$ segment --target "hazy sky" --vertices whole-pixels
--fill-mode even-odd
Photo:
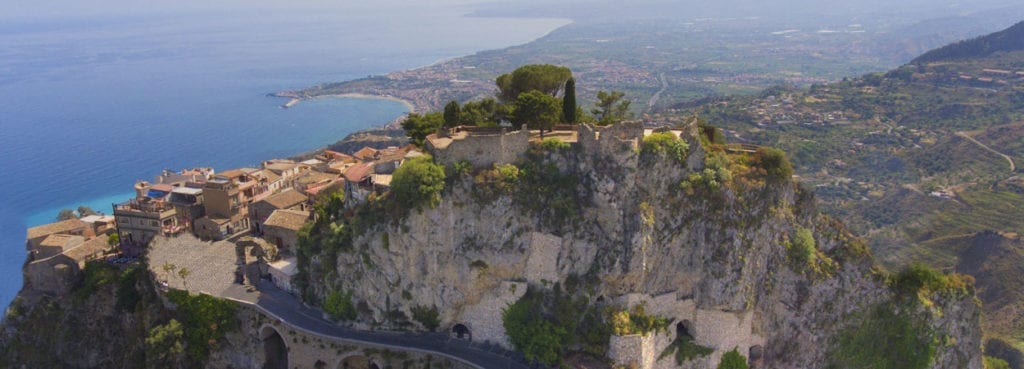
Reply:
[[[506,1],[484,0],[373,0],[373,6],[366,0],[303,0],[284,2],[276,0],[6,0],[0,18],[9,24],[34,23],[72,19],[103,17],[144,16],[174,14],[207,13],[248,11],[252,12],[325,10],[335,12],[371,6],[376,9],[389,6],[443,7],[460,6],[468,11],[484,9],[484,14],[533,16],[548,15],[561,18],[618,18],[627,15],[642,17],[757,16],[783,18],[799,18],[817,15],[874,14],[899,14],[921,19],[960,15],[1008,6],[1024,6],[1020,0],[631,0],[526,0]]]

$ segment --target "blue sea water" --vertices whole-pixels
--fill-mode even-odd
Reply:
[[[467,18],[471,3],[445,8],[420,3],[375,5],[367,3],[300,9],[282,1],[278,8],[204,10],[192,8],[178,12],[171,7],[159,12],[100,14],[23,15],[0,21],[0,232],[0,306],[6,306],[20,288],[26,227],[52,222],[59,209],[86,205],[109,214],[111,203],[126,199],[135,180],[152,178],[162,170],[211,165],[219,170],[257,165],[261,160],[292,155],[327,145],[356,130],[382,125],[406,112],[405,106],[394,101],[366,99],[321,99],[301,103],[290,109],[281,109],[282,99],[267,97],[267,93],[422,66],[446,58],[528,42],[566,23],[558,19]]]

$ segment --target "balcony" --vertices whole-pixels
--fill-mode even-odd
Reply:
[[[114,215],[141,217],[159,219],[163,219],[175,215],[174,207],[169,203],[161,201],[152,201],[133,199],[122,203],[113,204]]]

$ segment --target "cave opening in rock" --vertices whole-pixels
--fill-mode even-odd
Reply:
[[[465,325],[460,323],[455,325],[452,329],[452,331],[458,339],[464,339],[471,340],[472,336],[469,328]]]

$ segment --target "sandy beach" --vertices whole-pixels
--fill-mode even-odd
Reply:
[[[286,103],[281,106],[284,108],[290,108],[298,104],[300,101],[308,99],[335,98],[369,99],[378,99],[394,101],[401,103],[407,108],[409,112],[415,112],[415,107],[413,103],[407,100],[391,96],[374,95],[358,93],[343,93],[345,94],[322,95],[310,98],[301,98],[293,97]]]

